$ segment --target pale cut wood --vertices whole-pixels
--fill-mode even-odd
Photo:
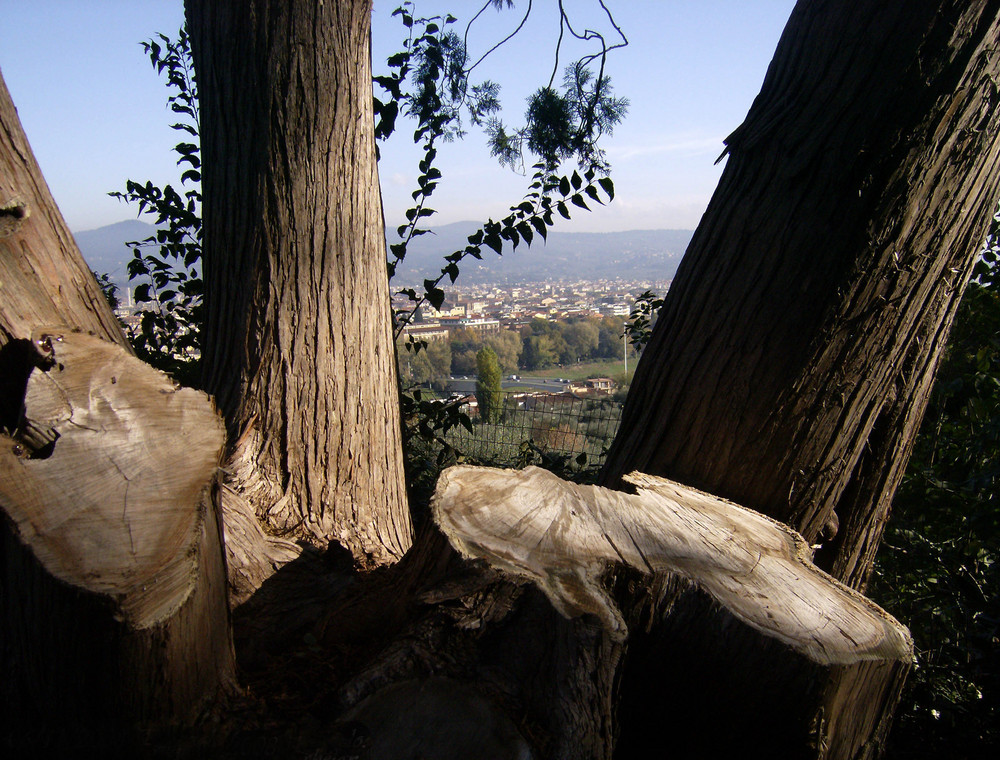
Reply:
[[[146,628],[171,616],[192,591],[191,583],[197,572],[197,556],[190,551],[200,533],[204,512],[196,508],[216,473],[224,439],[222,424],[203,393],[177,387],[167,376],[130,356],[114,344],[63,328],[42,329],[34,331],[31,340],[50,369],[31,372],[25,399],[25,418],[35,430],[51,431],[56,437],[51,455],[34,458],[24,445],[10,439],[0,451],[0,497],[20,536],[54,577],[116,599],[122,615],[137,628]]]
[[[109,342],[64,328],[40,328],[31,333],[36,365],[28,377],[21,422],[11,435],[0,435],[0,506],[6,514],[0,635],[5,651],[17,653],[4,675],[4,703],[17,708],[20,720],[38,727],[54,709],[67,736],[77,736],[85,745],[117,740],[143,721],[184,721],[233,681],[233,660],[220,525],[215,506],[218,465],[225,439],[223,425],[205,394],[176,386],[170,379]]]
[[[867,660],[912,660],[912,642],[907,629],[869,600],[825,574],[810,562],[811,550],[799,534],[779,522],[724,500],[662,478],[633,473],[625,478],[639,489],[634,495],[595,486],[578,486],[534,466],[518,471],[456,465],[442,473],[433,502],[434,518],[456,549],[466,557],[484,559],[496,567],[534,581],[563,615],[593,614],[619,639],[627,633],[621,614],[599,581],[611,563],[621,563],[647,573],[671,572],[695,582],[740,621],[785,644],[819,665],[845,665]]]

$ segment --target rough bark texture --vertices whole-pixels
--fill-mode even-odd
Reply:
[[[131,350],[114,316],[57,208],[31,150],[5,84],[0,76],[0,303],[0,348],[12,340],[26,340],[38,325],[69,325],[95,334]]]
[[[391,332],[382,217],[374,147],[369,44],[371,1],[366,0],[228,3],[190,0],[186,6],[201,99],[207,321],[203,355],[206,389],[215,396],[230,429],[232,485],[273,532],[303,537],[318,545],[338,540],[364,565],[398,559],[412,542],[404,484],[394,348]]]
[[[39,755],[57,745],[78,753],[85,746],[122,747],[139,721],[184,721],[233,677],[221,540],[210,492],[223,439],[216,415],[204,395],[177,391],[165,377],[135,360],[117,322],[56,207],[30,149],[5,86],[0,79],[0,509],[0,679],[5,727],[3,742]],[[72,325],[74,330],[36,327]]]
[[[112,747],[116,753],[138,737],[136,730],[144,724],[188,723],[234,681],[233,657],[219,522],[213,501],[215,479],[225,437],[222,424],[204,393],[177,388],[166,376],[139,361],[116,345],[78,332],[47,327],[31,336],[36,359],[23,398],[23,415],[16,430],[0,435],[0,505],[4,512],[0,583],[0,638],[4,712],[21,730],[6,732],[5,741],[30,747]]]
[[[1000,112],[998,97],[1000,15],[994,2],[800,2],[783,35],[761,92],[744,122],[727,141],[729,156],[723,178],[682,262],[636,374],[603,481],[610,484],[632,469],[673,478],[738,502],[789,524],[811,541],[826,544],[816,561],[850,586],[864,585],[927,397],[940,352],[1000,193]]]

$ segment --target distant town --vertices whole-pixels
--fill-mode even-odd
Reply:
[[[569,384],[572,380],[600,379],[599,390],[610,393],[620,383],[605,374],[625,375],[630,357],[635,358],[634,350],[624,338],[624,327],[637,298],[648,290],[662,296],[670,285],[669,280],[611,280],[552,281],[511,285],[484,284],[450,289],[439,309],[423,304],[414,313],[411,299],[397,293],[393,298],[393,307],[404,326],[400,332],[399,369],[405,384],[425,385],[444,391],[468,391],[477,371],[477,354],[488,347],[496,356],[508,386],[518,387],[549,383]],[[536,373],[534,378],[520,377],[519,372]]]
[[[669,288],[670,280],[626,281],[617,279],[592,281],[582,280],[573,282],[561,281],[536,282],[513,285],[487,284],[452,288],[446,292],[445,302],[439,310],[423,304],[403,332],[408,335],[443,337],[435,334],[460,328],[488,331],[520,328],[537,319],[567,322],[587,318],[616,317],[623,321],[627,318],[637,297],[648,290],[661,295]],[[396,312],[412,310],[413,303],[396,288],[391,305]]]

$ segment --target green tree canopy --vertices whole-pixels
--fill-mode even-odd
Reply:
[[[477,368],[476,395],[479,408],[479,415],[482,422],[495,423],[499,421],[502,410],[502,399],[501,372],[496,353],[491,348],[487,347],[479,351],[477,355]]]

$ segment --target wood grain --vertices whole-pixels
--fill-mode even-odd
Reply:
[[[491,565],[534,581],[563,615],[593,614],[618,637],[626,635],[625,622],[599,580],[611,563],[621,563],[647,573],[672,572],[694,581],[737,618],[821,665],[848,664],[866,660],[911,660],[912,643],[907,629],[869,600],[830,577],[810,563],[811,550],[799,534],[783,524],[751,510],[663,478],[633,472],[625,479],[639,489],[635,495],[595,486],[578,486],[534,466],[518,471],[456,465],[441,474],[433,503],[434,518],[457,550],[467,557],[486,559]]]

